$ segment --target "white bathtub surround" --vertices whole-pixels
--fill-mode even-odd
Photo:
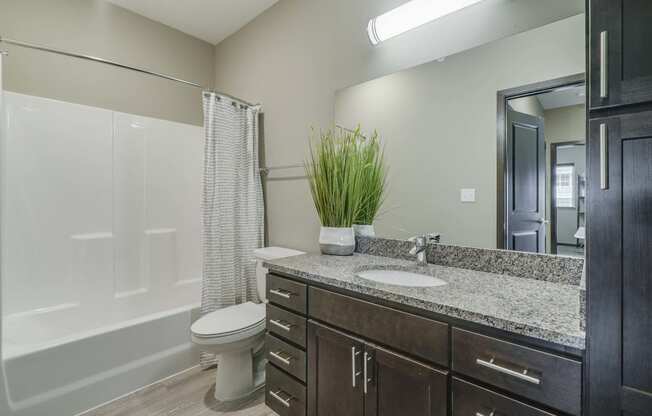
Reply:
[[[201,193],[202,128],[65,102],[7,92],[5,106],[9,121],[2,159],[2,210],[3,312],[2,355],[8,383],[7,388],[13,416],[72,415],[132,391],[197,364],[200,351],[189,341],[188,329],[201,295],[200,203]]]
[[[202,206],[203,228],[202,232],[203,252],[202,313],[207,314],[229,306],[258,300],[255,263],[253,259],[253,251],[262,246],[264,237],[264,212],[262,187],[259,169],[258,143],[259,137],[259,106],[250,107],[214,93],[204,91],[203,98],[205,136],[204,147],[204,169]],[[208,368],[215,360],[214,354],[202,353],[201,365]]]
[[[355,234],[356,237],[375,237],[375,230],[373,225],[353,224],[353,227]]]
[[[355,236],[354,229],[350,227],[321,227],[319,239],[320,249],[323,254],[345,256],[352,255],[355,249]]]
[[[255,265],[256,283],[259,298],[262,303],[247,302],[226,307],[207,314],[195,322],[191,328],[192,341],[209,353],[219,356],[214,396],[220,402],[229,402],[239,400],[250,395],[263,386],[265,379],[265,367],[264,341],[266,322],[265,298],[266,294],[266,279],[267,271],[262,265],[263,261],[304,254],[299,251],[277,247],[256,249],[249,261]]]

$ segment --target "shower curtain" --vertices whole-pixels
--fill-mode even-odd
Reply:
[[[202,286],[201,313],[205,314],[229,306],[252,300],[257,301],[256,266],[252,252],[263,245],[264,231],[264,212],[262,187],[259,166],[258,143],[260,106],[245,106],[219,94],[204,92],[203,97],[205,140],[202,216],[203,281]],[[202,352],[201,364],[204,368],[215,363],[215,356]]]

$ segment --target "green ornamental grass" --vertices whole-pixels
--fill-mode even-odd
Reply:
[[[359,128],[351,132],[330,130],[323,132],[317,140],[311,140],[309,158],[305,165],[312,197],[322,226],[327,227],[350,227],[354,224],[371,224],[382,203],[386,186],[386,169],[383,159],[383,153],[376,133],[368,139],[363,136]]]

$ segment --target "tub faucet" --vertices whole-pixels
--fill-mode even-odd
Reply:
[[[427,265],[427,250],[428,244],[433,243],[439,243],[441,235],[438,233],[431,233],[423,235],[415,236],[408,239],[408,241],[412,242],[415,244],[409,252],[410,255],[416,255],[416,260],[418,265],[421,266]]]

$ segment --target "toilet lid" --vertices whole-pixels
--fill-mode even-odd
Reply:
[[[244,331],[261,324],[265,319],[265,305],[251,302],[241,304],[228,307],[209,313],[198,320],[191,326],[191,330],[194,335],[200,337],[214,337],[223,336]]]

